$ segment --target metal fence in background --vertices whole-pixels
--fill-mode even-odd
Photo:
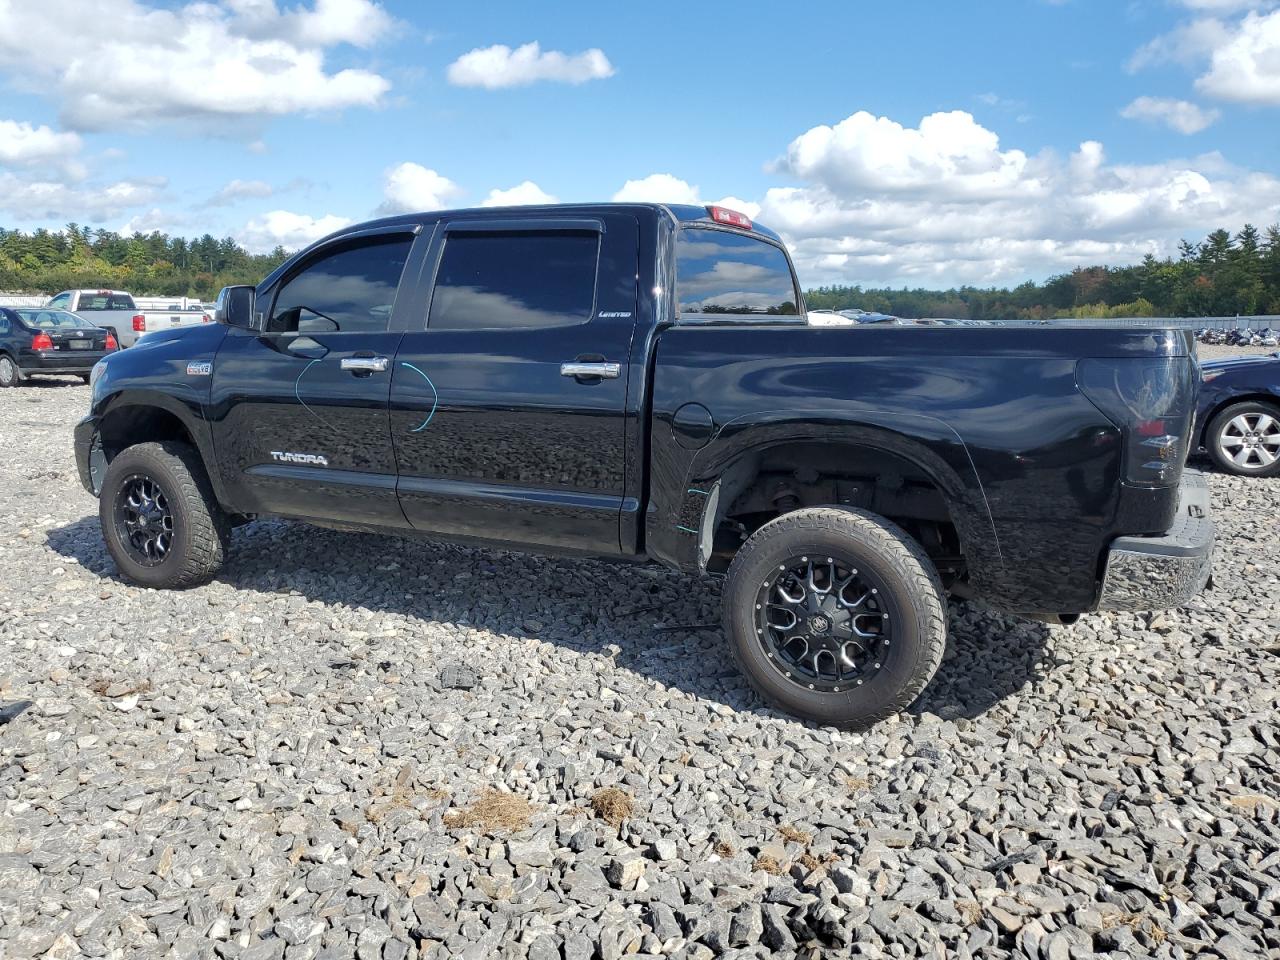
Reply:
[[[42,306],[47,302],[48,298],[43,296],[35,295],[0,294],[0,306],[7,307],[35,307]]]
[[[1246,317],[1202,317],[1184,318],[1150,317],[1077,319],[1054,319],[1047,321],[1047,325],[1081,327],[1115,326],[1122,327],[1170,327],[1196,329],[1257,330],[1268,328],[1280,330],[1280,315],[1259,315]]]

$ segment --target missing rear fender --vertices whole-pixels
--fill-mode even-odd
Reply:
[[[945,498],[939,489],[924,478],[888,471],[872,477],[836,477],[820,475],[816,470],[803,468],[787,473],[762,473],[744,478],[725,475],[710,548],[703,542],[703,561],[707,574],[724,575],[741,545],[758,529],[778,516],[806,507],[839,505],[860,508],[892,520],[917,541],[933,561],[946,589],[963,583],[966,573],[961,545]]]

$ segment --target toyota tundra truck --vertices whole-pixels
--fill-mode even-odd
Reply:
[[[911,704],[940,665],[946,642],[948,593],[1057,623],[1096,611],[1154,610],[1187,604],[1207,583],[1215,537],[1204,478],[1185,468],[1199,377],[1191,334],[1170,329],[810,326],[791,260],[779,236],[732,209],[654,204],[604,204],[431,212],[349,226],[296,255],[256,286],[223,289],[216,323],[180,334],[154,333],[94,368],[91,409],[74,433],[81,482],[97,498],[104,541],[123,576],[150,588],[184,588],[212,578],[227,559],[235,526],[266,515],[364,531],[496,545],[505,549],[658,563],[692,577],[722,579],[726,649],[763,696],[798,716],[841,727],[863,727]]]

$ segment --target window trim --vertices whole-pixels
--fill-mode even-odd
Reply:
[[[414,245],[421,230],[421,224],[356,231],[323,241],[300,255],[296,263],[275,282],[271,291],[269,309],[261,314],[255,333],[270,337],[293,337],[321,333],[328,335],[346,333],[378,334],[395,330],[393,320],[413,261]],[[274,316],[280,292],[294,279],[319,261],[350,249],[394,241],[381,238],[393,238],[400,234],[408,243],[405,261],[385,327],[381,330],[344,331],[303,331],[270,330],[266,327]]]
[[[807,306],[804,301],[795,269],[788,250],[783,243],[767,236],[714,223],[681,222],[672,248],[674,289],[673,308],[676,323],[694,324],[698,323],[771,324],[786,323],[807,324]],[[789,270],[797,311],[795,315],[775,314],[701,313],[685,315],[680,308],[678,255],[680,238],[684,232],[693,230],[718,232],[743,237],[775,247],[781,252]]]
[[[438,287],[439,273],[451,231],[458,225],[463,225],[458,233],[515,233],[598,232],[590,307],[586,317],[576,323],[557,325],[553,327],[437,327],[433,329],[454,332],[510,332],[524,330],[565,330],[585,326],[595,320],[599,303],[600,273],[604,250],[604,220],[592,218],[506,218],[489,220],[459,220],[446,222],[440,232],[431,267],[430,285],[421,330],[432,331],[431,312]]]

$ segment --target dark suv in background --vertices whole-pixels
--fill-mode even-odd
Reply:
[[[16,386],[32,374],[75,374],[88,382],[91,369],[102,358],[117,349],[118,345],[111,331],[95,325],[71,313],[53,308],[0,308],[0,387]]]

